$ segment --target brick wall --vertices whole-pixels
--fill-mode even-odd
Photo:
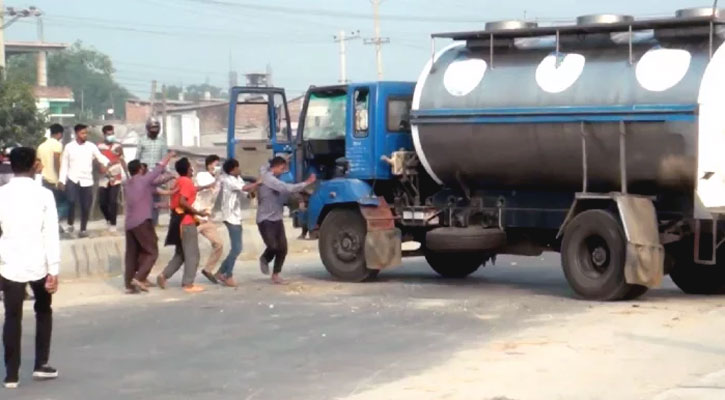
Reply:
[[[126,112],[126,122],[129,124],[145,124],[151,113],[150,105],[146,104],[147,105],[130,102],[126,102],[125,106]]]

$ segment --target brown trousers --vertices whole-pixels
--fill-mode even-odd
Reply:
[[[132,278],[142,282],[146,281],[159,255],[158,244],[158,239],[153,225],[150,219],[135,228],[126,232],[125,277],[125,285],[129,289]]]

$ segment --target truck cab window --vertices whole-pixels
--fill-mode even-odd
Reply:
[[[368,136],[369,124],[369,89],[358,89],[355,92],[354,102],[355,101],[354,137],[359,138],[363,138]]]
[[[275,127],[276,139],[277,143],[289,143],[291,138],[291,132],[289,132],[289,123],[287,114],[287,110],[285,106],[285,101],[282,95],[277,94],[274,96],[275,118]]]
[[[387,110],[387,130],[390,132],[399,133],[409,133],[411,130],[410,119],[410,115],[412,100],[410,97],[392,97],[388,99]]]
[[[344,140],[345,136],[346,93],[342,92],[335,92],[330,94],[326,93],[314,93],[310,95],[304,127],[304,140]]]

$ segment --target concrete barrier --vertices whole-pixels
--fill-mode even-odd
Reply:
[[[124,269],[125,239],[123,232],[113,236],[104,236],[92,231],[92,238],[65,240],[61,241],[61,260],[60,273],[62,279],[104,279],[122,274]],[[257,259],[264,250],[265,246],[254,221],[245,221],[243,225],[243,249],[240,261]],[[286,219],[285,224],[288,240],[290,254],[317,252],[317,241],[305,241],[296,239],[301,230],[293,228],[291,220]],[[173,255],[175,248],[163,246],[163,242],[166,236],[166,227],[162,227],[157,230],[159,238],[159,259],[155,266],[155,270],[163,268]],[[218,232],[224,243],[223,261],[230,247],[228,233],[223,223],[219,223]],[[205,238],[199,237],[202,267],[211,249],[209,242]]]

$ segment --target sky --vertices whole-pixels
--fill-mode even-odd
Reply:
[[[375,46],[364,44],[362,38],[374,37],[373,8],[370,0],[5,0],[5,6],[20,8],[34,6],[43,11],[45,41],[71,43],[79,41],[109,55],[114,63],[116,80],[140,98],[149,98],[152,79],[167,85],[187,85],[207,82],[224,88],[228,87],[230,69],[239,72],[241,84],[244,73],[263,72],[271,65],[273,85],[286,88],[291,95],[301,94],[308,86],[333,84],[339,81],[339,45],[333,38],[341,30],[348,32],[360,31],[361,39],[346,42],[348,54],[348,78],[354,81],[376,80]],[[577,15],[596,13],[618,13],[644,17],[674,15],[676,9],[712,5],[711,0],[492,0],[383,0],[380,6],[381,36],[390,38],[390,43],[383,47],[384,80],[415,81],[431,53],[430,34],[438,32],[478,30],[483,28],[486,21],[523,18],[550,23],[554,21],[573,21]],[[6,40],[37,40],[37,22],[30,17],[6,28]]]

